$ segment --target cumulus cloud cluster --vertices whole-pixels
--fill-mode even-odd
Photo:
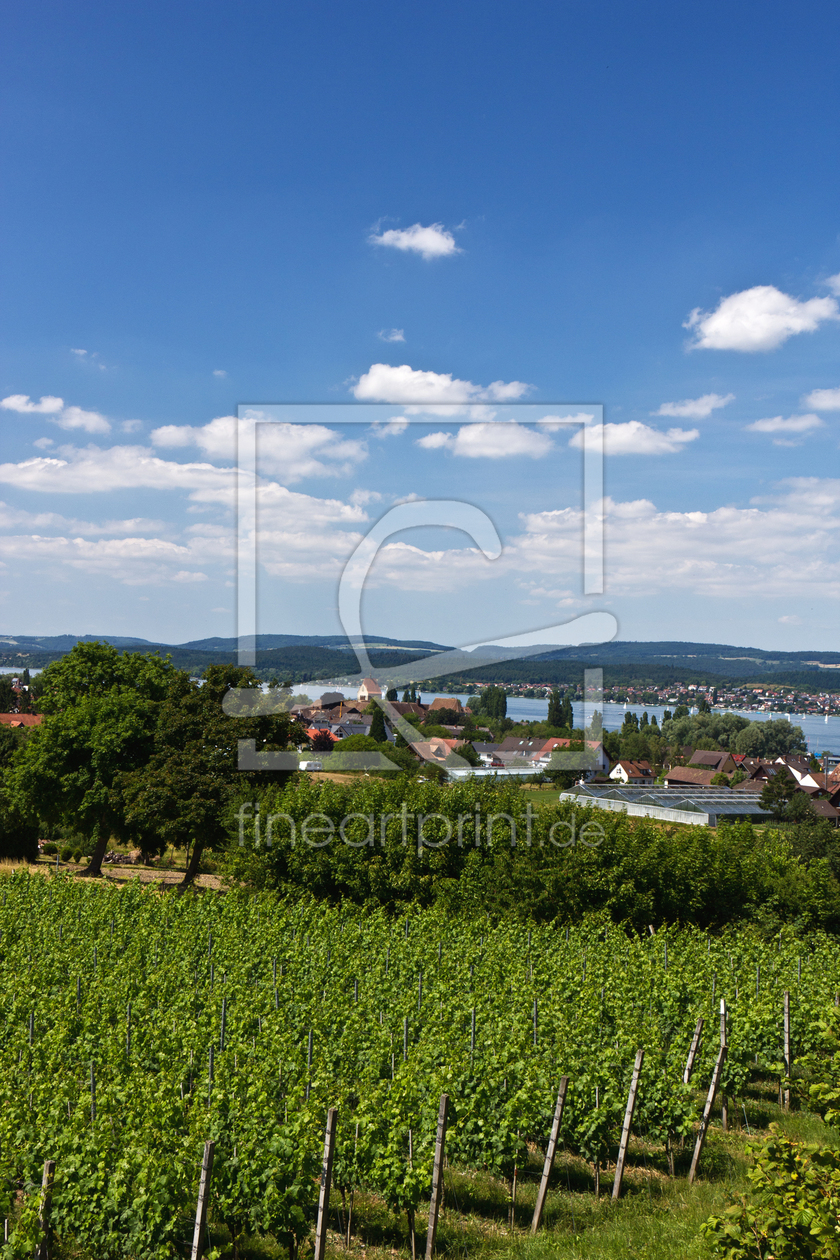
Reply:
[[[804,397],[804,405],[816,411],[840,411],[840,387],[837,388],[827,388],[815,389]]]
[[[637,421],[623,423],[608,423],[603,426],[604,452],[609,456],[646,455],[650,456],[676,453],[686,445],[699,437],[699,430],[672,428],[664,432]],[[568,445],[582,449],[585,441],[583,431],[577,431]]]
[[[720,599],[751,597],[759,601],[785,597],[797,600],[809,597],[840,598],[840,480],[797,478],[781,483],[775,497],[745,508],[723,507],[713,511],[661,511],[647,499],[620,503],[608,499],[603,503],[607,538],[607,591],[614,596],[642,596],[678,590]],[[544,575],[549,572],[557,582],[573,582],[579,566],[580,513],[576,508],[531,514],[523,518],[524,532],[513,544],[516,563],[523,574],[538,572],[537,585],[544,585]]]
[[[499,459],[525,455],[535,459],[545,456],[552,447],[552,442],[546,434],[519,424],[515,421],[470,424],[461,426],[456,433],[432,432],[417,440],[417,445],[425,449],[449,449],[453,454],[467,457]]]
[[[499,379],[487,386],[477,385],[470,381],[456,378],[450,373],[440,373],[415,369],[407,364],[395,366],[375,362],[354,385],[352,391],[358,401],[398,403],[404,405],[407,414],[471,415],[475,418],[486,418],[494,414],[485,404],[489,402],[503,403],[519,400],[529,392],[532,386],[518,381],[505,382]]]
[[[461,252],[456,243],[454,236],[439,223],[423,226],[419,222],[405,229],[390,229],[378,234],[374,231],[368,238],[371,244],[417,254],[427,260],[450,256]]]
[[[773,497],[743,508],[727,506],[713,511],[662,511],[647,499],[603,502],[607,544],[607,590],[612,596],[643,595],[675,589],[715,598],[840,597],[840,480],[810,478],[784,482]],[[0,526],[4,531],[4,556],[54,568],[57,577],[69,570],[104,575],[123,584],[201,583],[206,577],[230,581],[234,550],[233,527],[225,512],[234,502],[234,470],[205,462],[177,463],[145,447],[87,447],[0,466],[0,482],[36,493],[71,495],[144,488],[186,495],[195,507],[213,505],[223,515],[179,529],[141,518],[88,523],[50,511],[32,512],[0,505]],[[464,591],[472,583],[501,578],[518,584],[526,601],[564,605],[578,599],[582,518],[577,507],[523,514],[520,532],[508,540],[501,559],[490,562],[472,546],[431,551],[404,539],[383,547],[371,578],[373,585],[395,584],[399,589]],[[258,555],[266,572],[292,582],[309,583],[336,579],[345,561],[367,531],[378,495],[360,490],[344,498],[306,495],[267,477],[258,482]],[[502,458],[512,451],[536,459],[551,434],[516,423],[467,423],[435,445],[472,457]],[[803,426],[807,419],[791,417],[778,429],[774,418],[757,431],[789,433],[791,420]],[[658,436],[682,446],[686,433]],[[320,446],[327,447],[335,435],[324,434]],[[204,445],[220,438],[218,425]],[[606,425],[607,448],[614,441]]]
[[[49,395],[42,396],[37,404],[27,395],[9,395],[0,401],[0,406],[5,410],[25,415],[41,415],[65,430],[80,430],[94,434],[110,433],[111,425],[107,418],[96,412],[85,410],[76,406],[65,407],[63,399]]]
[[[364,441],[345,438],[326,426],[314,424],[271,423],[257,427],[260,468],[266,473],[281,475],[287,483],[296,483],[307,477],[332,477],[349,475],[368,455]],[[195,446],[211,459],[235,460],[239,420],[233,416],[216,417],[204,426],[170,425],[153,430],[149,439],[159,449]]]
[[[774,350],[792,336],[805,332],[814,332],[823,322],[840,320],[840,308],[833,297],[815,297],[802,302],[771,285],[759,285],[723,298],[713,312],[705,312],[695,307],[683,326],[695,333],[691,348],[756,352]]]

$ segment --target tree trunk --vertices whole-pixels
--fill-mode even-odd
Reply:
[[[82,877],[98,877],[102,875],[101,866],[102,860],[107,850],[110,837],[105,829],[102,827],[100,839],[97,840],[94,852],[90,859],[88,866],[80,873]]]
[[[184,891],[192,884],[197,873],[204,846],[200,840],[196,839],[188,861],[184,877],[178,887],[178,891]]]

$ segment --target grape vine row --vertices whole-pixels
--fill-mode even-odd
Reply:
[[[722,1090],[737,1099],[755,1065],[781,1075],[783,993],[790,991],[796,1057],[814,1052],[818,1015],[835,1000],[840,944],[825,936],[799,939],[788,929],[770,941],[747,928],[712,937],[688,928],[638,938],[602,922],[571,927],[455,920],[431,909],[391,919],[380,911],[281,901],[267,894],[173,897],[133,885],[119,889],[18,873],[0,881],[0,1213],[17,1221],[6,1256],[31,1254],[34,1204],[45,1159],[56,1160],[51,1222],[57,1234],[101,1258],[182,1256],[189,1240],[204,1141],[216,1141],[209,1214],[233,1235],[268,1234],[294,1249],[311,1228],[327,1107],[340,1108],[333,1184],[343,1195],[361,1184],[381,1194],[394,1209],[412,1213],[429,1187],[439,1095],[452,1099],[446,1152],[451,1163],[510,1176],[528,1141],[546,1144],[561,1075],[570,1077],[562,1130],[564,1144],[595,1164],[604,1160],[620,1128],[636,1051],[646,1050],[634,1124],[662,1142],[689,1135],[717,1053],[720,998],[729,1008],[728,1045]],[[682,1084],[683,1071],[697,1017],[707,1021],[691,1085]]]

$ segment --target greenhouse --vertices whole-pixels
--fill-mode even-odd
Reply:
[[[604,787],[578,785],[560,794],[560,800],[567,800],[629,815],[700,826],[717,826],[719,821],[724,818],[731,821],[744,820],[759,822],[771,818],[771,813],[763,808],[752,794],[736,792],[724,787],[716,788],[693,787],[689,790],[662,787],[632,788]]]

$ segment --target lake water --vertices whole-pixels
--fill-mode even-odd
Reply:
[[[806,739],[809,751],[819,755],[824,751],[840,754],[840,716],[830,716],[827,721],[818,715],[787,715],[735,710],[740,716],[759,721],[788,716],[792,724],[800,726]],[[640,717],[645,710],[650,718],[655,714],[660,725],[665,711],[665,706],[628,706],[607,703],[601,707],[604,727],[610,731],[620,728],[628,711],[636,713]],[[514,721],[539,721],[547,719],[548,699],[527,699],[519,697],[508,697],[507,714]],[[422,693],[421,702],[428,704],[437,697],[452,696],[451,693]],[[572,704],[576,725],[581,721],[583,706],[580,702]],[[20,675],[23,669],[19,667],[0,667],[0,674]],[[347,698],[355,698],[356,692],[343,690]],[[457,695],[464,706],[469,697],[465,695]],[[41,669],[30,669],[31,676],[39,674]],[[294,689],[302,692],[305,686],[299,686]]]
[[[840,716],[830,716],[827,722],[819,714],[791,715],[732,710],[749,720],[762,721],[786,716],[793,725],[800,726],[806,739],[809,751],[819,755],[824,751],[840,754]],[[616,730],[622,726],[626,712],[635,712],[640,718],[644,711],[651,717],[655,714],[660,725],[665,711],[665,706],[638,706],[607,703],[601,706],[604,728],[609,731]],[[507,714],[513,721],[539,721],[547,719],[548,700],[508,697]],[[572,705],[576,724],[582,719],[583,704],[578,702]],[[451,693],[422,693],[422,703],[430,703],[437,696]],[[459,695],[462,704],[466,704],[467,696]]]

